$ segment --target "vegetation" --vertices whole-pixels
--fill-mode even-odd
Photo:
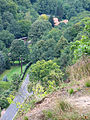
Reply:
[[[90,80],[86,81],[85,85],[86,87],[90,87]]]
[[[7,98],[10,94],[13,95],[18,91],[21,81],[21,77],[23,80],[23,72],[30,75],[30,83],[28,86],[28,90],[34,93],[33,97],[28,100],[26,100],[27,104],[23,105],[22,111],[27,111],[35,106],[35,102],[44,98],[47,94],[51,93],[59,88],[63,88],[63,83],[68,81],[73,82],[83,79],[87,79],[90,74],[90,16],[90,1],[88,0],[30,0],[0,0],[0,104],[1,110],[8,107],[9,105]],[[54,120],[63,119],[61,120],[70,119],[75,120],[79,119],[79,113],[74,112],[73,108],[63,101],[60,101],[58,108],[54,110],[44,111],[44,119],[50,119]],[[90,88],[90,80],[88,79],[83,85]],[[74,89],[70,87],[68,94],[74,94]],[[58,24],[55,24],[54,18]],[[30,119],[25,117],[24,119]],[[25,71],[29,68],[27,72]],[[60,115],[57,113],[62,113]],[[67,114],[70,113],[72,114]]]
[[[40,81],[42,85],[46,86],[49,84],[47,84],[50,79],[51,81],[54,80],[56,84],[57,85],[58,85],[60,80],[62,81],[63,75],[62,71],[61,71],[59,66],[51,60],[47,61],[44,60],[36,62],[36,64],[31,65],[30,70],[29,76],[30,75],[31,76],[30,79],[31,82],[39,82]]]
[[[72,120],[79,120],[77,119],[81,120],[85,120],[87,118],[87,120],[89,120],[90,118],[90,116],[86,117],[84,116],[79,116],[81,115],[77,112],[75,110],[67,101],[57,101],[56,107],[52,109],[46,110],[48,111],[44,110],[43,112],[43,116],[45,116],[41,119],[44,120],[50,119],[55,120],[59,120],[59,119],[63,120],[67,119]]]

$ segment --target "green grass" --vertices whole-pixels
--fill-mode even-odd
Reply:
[[[2,88],[6,90],[10,88],[11,82],[0,81],[0,88]]]
[[[10,70],[5,70],[0,76],[0,82],[2,80],[5,75],[6,75],[8,80],[11,81],[11,79],[12,75],[16,73],[19,74],[21,73],[21,67],[19,66],[12,66]],[[23,72],[24,70],[26,65],[23,66]]]
[[[11,82],[0,81],[0,93],[1,95],[3,91],[4,93],[4,91],[9,89],[11,85]]]

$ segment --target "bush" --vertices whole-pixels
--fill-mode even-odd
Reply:
[[[3,98],[0,98],[0,105],[1,109],[7,108],[9,105],[8,101],[5,97],[1,97]]]
[[[69,90],[69,94],[73,94],[74,92],[74,90],[72,88]]]
[[[26,116],[25,115],[24,120],[28,120],[28,117]]]
[[[12,87],[13,89],[18,90],[20,82],[21,82],[21,79],[19,75],[17,74],[13,74],[12,79]]]
[[[86,87],[90,87],[90,80],[87,80],[85,84]]]
[[[48,82],[49,80],[52,81],[54,80],[56,85],[59,85],[59,82],[63,79],[63,75],[62,71],[61,71],[59,66],[51,60],[47,61],[44,60],[36,62],[36,64],[31,65],[29,74],[30,76],[30,81],[32,82],[36,82],[36,84],[39,80],[43,86],[47,87],[48,86]]]

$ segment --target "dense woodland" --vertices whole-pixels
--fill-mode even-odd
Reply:
[[[30,63],[32,64],[29,71],[30,79],[30,80],[34,85],[38,83],[39,82],[44,88],[45,91],[48,85],[48,81],[54,81],[55,85],[57,86],[59,85],[59,81],[66,81],[68,77],[68,75],[66,72],[66,68],[71,65],[75,64],[81,57],[90,55],[90,0],[0,0],[0,77],[6,70],[10,70],[12,66],[20,65],[22,60],[22,64],[27,66],[29,62]],[[1,78],[0,81],[0,105],[1,109],[7,108],[9,104],[7,98],[10,94],[14,94],[15,96],[15,91],[17,91],[18,90],[21,79],[22,73],[18,74],[14,73],[16,74],[12,74],[12,78],[11,82],[8,78],[6,74],[1,81]],[[67,19],[69,23],[65,24],[66,23],[61,23],[57,26],[55,26],[53,19],[54,17],[58,18],[59,22],[60,21]],[[8,88],[3,88],[4,84],[6,86],[11,86]],[[27,37],[26,41],[22,40],[23,37]]]

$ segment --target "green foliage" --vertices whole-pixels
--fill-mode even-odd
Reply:
[[[35,4],[34,5],[35,10],[40,14],[55,14],[55,12],[57,4],[57,0],[37,0]]]
[[[10,82],[2,81],[0,81],[0,91],[3,91],[8,90],[10,88],[11,84]],[[0,93],[1,93],[2,92],[0,92]]]
[[[55,44],[56,44],[55,40],[51,39],[49,39],[45,41],[43,40],[38,41],[36,44],[31,47],[30,56],[30,61],[33,63],[38,61],[39,60],[43,60],[41,59],[48,60],[53,59],[55,55]]]
[[[58,39],[59,41],[62,34],[61,30],[57,28],[52,28],[47,34],[42,37],[42,40],[53,39],[57,42],[58,42]]]
[[[51,28],[52,28],[50,23],[48,21],[44,20],[38,20],[34,22],[31,26],[29,33],[29,38],[32,42],[33,43],[34,43],[41,39],[42,35],[44,35],[45,32],[51,30]]]
[[[48,20],[48,16],[46,14],[42,14],[41,17],[40,15],[38,19],[41,20]]]
[[[79,32],[83,29],[81,25],[80,27],[80,24],[76,24],[66,29],[65,33],[64,31],[64,37],[69,41],[67,42],[72,42],[77,35],[78,33]]]
[[[4,31],[0,32],[0,40],[4,42],[7,48],[10,47],[11,44],[14,39],[14,35],[7,31],[3,30]]]
[[[40,100],[44,97],[46,97],[44,96],[48,93],[44,91],[44,87],[39,83],[36,83],[38,84],[34,85],[32,89],[35,97],[37,101],[38,100],[39,101]]]
[[[74,93],[74,90],[72,88],[68,91],[70,95]]]
[[[16,15],[17,11],[17,5],[15,4],[16,3],[11,0],[7,1],[8,0],[2,0],[4,1],[0,0],[0,13],[2,13],[6,11],[8,11],[12,13],[14,15]]]
[[[5,48],[5,46],[4,42],[0,40],[0,51],[4,50],[2,49]]]
[[[86,88],[87,87],[90,87],[90,80],[87,80],[85,83]]]
[[[21,20],[17,23],[19,23],[21,35],[20,37],[28,36],[28,32],[30,28],[31,24],[31,22],[27,20]]]
[[[90,27],[90,22],[88,21],[90,18],[85,18],[87,19],[83,19],[81,23],[82,24],[86,27],[83,28],[82,34],[78,34],[77,38],[76,36],[76,41],[72,43],[71,44],[71,50],[75,51],[74,52],[74,61],[75,61],[81,57],[81,56],[86,55],[90,55],[90,46],[89,48],[90,44],[89,36],[90,38],[89,32],[90,34],[89,25]]]
[[[54,80],[52,81],[49,80],[48,83],[48,87],[46,91],[49,93],[54,91],[56,87],[55,81]]]
[[[0,73],[2,73],[4,71],[5,67],[5,58],[2,52],[0,50]]]
[[[7,99],[9,103],[9,104],[13,103],[13,99],[16,98],[12,95],[11,94],[8,98],[7,96]]]
[[[28,117],[26,116],[25,115],[24,120],[28,120]]]
[[[21,80],[20,76],[17,74],[13,74],[12,79],[12,88],[16,90],[18,90]]]
[[[6,108],[10,105],[9,104],[5,97],[1,97],[3,98],[0,98],[0,105],[1,109]]]
[[[30,81],[38,83],[36,82],[40,81],[42,85],[47,86],[48,84],[48,80],[52,81],[55,80],[55,83],[58,84],[59,84],[60,80],[62,80],[63,76],[63,75],[62,71],[61,71],[59,66],[51,60],[47,61],[44,60],[36,62],[36,64],[31,65],[30,72],[29,73],[31,77],[30,76]]]
[[[58,41],[55,47],[55,57],[60,57],[62,51],[68,44],[67,38],[66,40],[62,35],[59,41]]]
[[[24,61],[28,60],[28,56],[29,52],[27,45],[28,44],[25,44],[23,40],[14,40],[11,45],[10,50],[10,56],[12,61],[16,61],[16,60],[20,61],[21,57],[22,57],[23,62]]]

